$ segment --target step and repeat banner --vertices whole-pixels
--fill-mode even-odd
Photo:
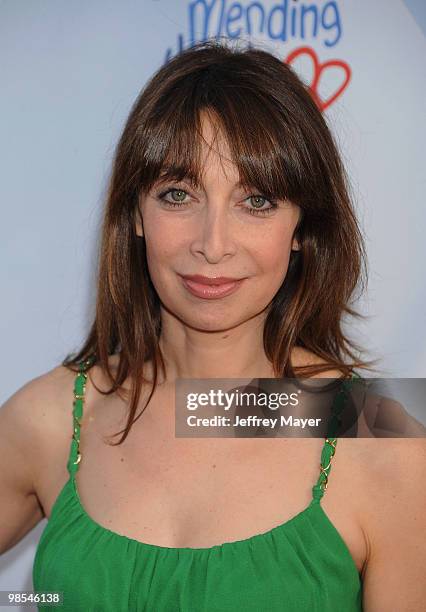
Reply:
[[[335,136],[350,178],[353,198],[367,247],[369,274],[368,290],[356,305],[366,320],[349,324],[349,334],[367,350],[366,358],[378,359],[381,377],[426,377],[426,286],[424,276],[426,215],[424,162],[426,78],[425,65],[426,4],[420,0],[253,1],[207,0],[88,0],[4,0],[0,3],[1,129],[1,254],[2,306],[1,329],[3,341],[1,403],[26,382],[59,364],[66,354],[76,349],[87,331],[94,304],[94,268],[102,207],[114,148],[135,97],[151,74],[176,53],[203,39],[218,36],[247,41],[273,53],[292,66],[310,87]],[[0,560],[0,589],[32,589],[31,568],[36,544],[44,527],[45,520]]]

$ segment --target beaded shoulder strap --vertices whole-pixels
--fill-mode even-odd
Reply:
[[[334,437],[337,430],[341,423],[340,415],[344,407],[351,387],[355,379],[361,377],[353,371],[350,378],[345,380],[341,384],[341,388],[337,394],[333,403],[330,420],[328,426],[328,432],[321,454],[320,467],[320,471],[318,479],[316,483],[312,488],[312,503],[319,502],[323,496],[328,484],[328,478],[331,468],[331,462],[336,450],[337,438]]]
[[[81,460],[81,456],[79,447],[80,443],[80,433],[81,421],[83,414],[83,408],[85,397],[85,392],[87,376],[87,370],[94,364],[94,357],[91,357],[86,360],[79,363],[79,371],[75,379],[74,386],[73,417],[73,431],[69,457],[67,465],[68,471],[73,478],[77,471]]]

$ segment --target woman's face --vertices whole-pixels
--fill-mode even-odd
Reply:
[[[232,328],[260,315],[272,300],[286,276],[291,249],[298,249],[299,245],[293,236],[300,214],[299,207],[287,201],[277,200],[277,209],[271,209],[272,204],[255,189],[247,190],[238,185],[239,176],[235,166],[226,160],[231,158],[230,151],[223,139],[214,143],[225,159],[221,160],[219,155],[203,143],[203,184],[196,189],[189,181],[156,183],[149,193],[140,198],[139,205],[144,227],[137,220],[136,233],[145,237],[147,260],[151,279],[164,308],[188,326],[205,331],[218,331]],[[193,294],[180,275],[200,275],[210,277],[227,277],[244,280],[226,295],[211,295],[212,290],[200,288],[202,296]],[[202,123],[204,140],[211,144],[214,135],[210,121],[204,117]]]

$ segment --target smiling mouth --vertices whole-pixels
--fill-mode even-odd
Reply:
[[[184,278],[199,284],[212,285],[222,285],[222,284],[235,282],[242,279],[230,277],[220,276],[212,277],[201,275],[195,274],[197,275],[180,275]]]
[[[236,291],[241,285],[245,279],[237,279],[222,281],[221,278],[212,278],[204,277],[203,279],[208,280],[208,283],[204,282],[196,281],[191,278],[181,276],[183,286],[194,296],[204,299],[216,299],[228,296]],[[211,284],[213,280],[215,284]]]

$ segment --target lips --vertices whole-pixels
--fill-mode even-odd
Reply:
[[[238,279],[229,279],[229,277],[209,277],[198,275],[184,276],[180,275],[182,280],[183,285],[187,291],[197,298],[208,299],[217,299],[225,297],[235,292],[245,280],[244,278]]]
[[[200,275],[182,275],[182,278],[193,282],[199,284],[208,285],[212,286],[213,285],[222,285],[228,283],[234,283],[243,279],[222,276],[218,277],[211,277]]]

